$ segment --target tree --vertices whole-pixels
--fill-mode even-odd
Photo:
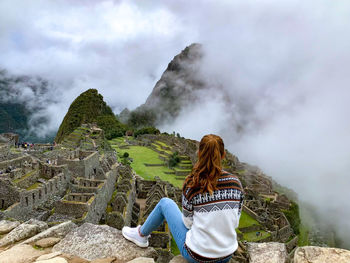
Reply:
[[[146,127],[142,128],[138,130],[134,133],[135,137],[139,136],[137,135],[148,134],[160,134],[160,132],[157,128],[153,127]]]
[[[180,159],[179,154],[177,151],[175,152],[169,157],[168,164],[169,167],[174,167],[178,165],[179,162],[180,164]]]

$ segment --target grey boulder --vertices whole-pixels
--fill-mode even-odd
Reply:
[[[248,252],[250,261],[248,262],[253,263],[267,263],[265,262],[274,263],[285,263],[287,258],[287,251],[285,245],[286,244],[274,242],[269,242],[267,243],[248,243]]]
[[[0,235],[6,234],[13,230],[15,228],[20,225],[20,222],[16,221],[13,221],[4,220],[0,221]]]
[[[44,230],[48,228],[47,223],[36,220],[30,220],[18,226],[10,232],[4,237],[0,240],[0,247],[6,246],[17,242],[24,239],[31,237]]]
[[[330,262],[343,263],[349,263],[350,261],[350,251],[348,250],[337,248],[316,247],[314,246],[307,246],[305,247],[300,247],[295,251],[294,258],[294,263],[311,263],[309,262],[316,263]]]
[[[57,244],[53,247],[53,251],[59,251],[85,259],[90,260],[109,257],[115,257],[119,261],[126,262],[139,257],[149,257],[153,258],[157,256],[156,251],[152,248],[141,248],[128,241],[122,236],[121,231],[106,225],[97,225],[86,223],[73,230]]]

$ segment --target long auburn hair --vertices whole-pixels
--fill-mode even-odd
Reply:
[[[184,183],[184,187],[189,188],[199,188],[201,193],[206,192],[213,193],[216,189],[218,179],[222,172],[222,166],[221,162],[225,152],[224,145],[222,138],[216,135],[210,134],[204,136],[201,140],[199,145],[198,160],[194,166],[190,175],[187,176]]]

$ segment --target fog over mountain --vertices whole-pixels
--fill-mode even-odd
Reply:
[[[349,177],[350,164],[349,113],[350,54],[348,50],[350,43],[350,1],[302,1],[294,0],[280,1],[274,0],[262,1],[104,1],[25,1],[4,0],[0,2],[0,66],[12,74],[39,76],[51,83],[48,92],[39,96],[25,95],[35,100],[51,99],[44,112],[49,119],[47,131],[57,129],[74,97],[89,88],[97,88],[116,114],[125,107],[133,109],[144,103],[171,59],[191,43],[201,43],[203,55],[193,74],[204,84],[203,89],[195,91],[197,100],[182,107],[176,120],[164,122],[160,128],[170,132],[175,131],[184,136],[196,139],[207,133],[217,133],[223,136],[228,148],[242,160],[259,166],[264,172],[297,192],[300,198],[318,207],[319,216],[339,229],[338,234],[347,241],[350,232]]]

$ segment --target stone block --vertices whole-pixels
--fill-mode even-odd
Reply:
[[[112,227],[116,228],[120,230],[123,228],[124,224],[124,219],[121,213],[119,212],[114,211],[112,212],[107,214],[106,219],[106,224]]]
[[[127,262],[128,263],[153,263],[155,262],[153,258],[139,257]]]
[[[305,247],[300,247],[295,251],[294,258],[294,263],[311,263],[309,262],[316,263],[330,262],[343,263],[349,263],[350,261],[350,251],[348,250],[337,248],[316,247],[314,246],[307,246]]]
[[[54,246],[53,251],[61,251],[64,253],[73,255],[90,261],[96,259],[110,257],[114,257],[120,261],[126,262],[138,257],[150,257],[155,258],[157,255],[156,251],[152,248],[141,248],[128,241],[122,236],[121,231],[106,225],[95,225],[88,223],[86,223],[81,226],[73,230],[64,238],[60,242]]]
[[[24,244],[22,245],[15,246],[10,249],[0,253],[0,263],[30,263],[34,261],[37,258],[46,253],[43,251],[37,250],[33,248],[33,247],[29,245]]]
[[[37,246],[43,248],[51,247],[58,243],[61,239],[60,238],[50,237],[49,238],[45,238],[37,241],[35,244]]]
[[[13,230],[15,228],[20,225],[20,222],[16,221],[13,221],[4,220],[0,221],[0,235],[6,234]]]
[[[287,251],[285,245],[286,244],[281,243],[271,242],[269,243],[248,243],[248,252],[250,261],[248,262],[253,263],[267,263],[265,262],[274,263],[285,263],[287,258]]]

